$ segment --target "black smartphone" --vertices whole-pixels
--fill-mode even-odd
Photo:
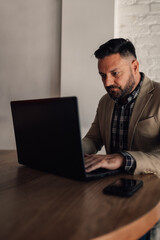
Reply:
[[[137,190],[143,186],[143,181],[134,179],[121,178],[117,180],[116,180],[112,183],[103,189],[103,193],[106,194],[114,195],[118,196],[129,197],[133,195]]]

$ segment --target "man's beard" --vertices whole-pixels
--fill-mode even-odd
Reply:
[[[118,101],[120,100],[127,95],[131,93],[132,90],[135,85],[135,80],[132,74],[131,72],[131,74],[126,85],[125,86],[123,90],[120,86],[118,86],[112,85],[104,88],[106,89],[106,90],[112,99]],[[119,89],[119,91],[118,92],[113,90],[115,89]]]

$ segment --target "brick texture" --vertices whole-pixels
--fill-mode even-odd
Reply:
[[[121,37],[130,39],[136,47],[137,57],[139,61],[140,65],[140,71],[142,71],[149,77],[153,80],[160,82],[160,0],[115,0],[115,5],[116,9],[115,14],[115,37]]]

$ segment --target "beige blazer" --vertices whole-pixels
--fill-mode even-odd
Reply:
[[[136,161],[136,168],[134,174],[146,173],[152,173],[160,176],[160,83],[154,82],[145,76],[141,87],[140,92],[136,100],[130,121],[128,132],[128,149],[125,150],[132,155]],[[90,129],[87,134],[82,140],[83,147],[84,153],[89,153],[87,154],[96,153],[104,145],[107,153],[111,153],[111,126],[112,116],[114,108],[114,102],[107,93],[101,99],[98,106],[96,116],[94,121]]]

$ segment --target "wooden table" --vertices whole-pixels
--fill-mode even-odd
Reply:
[[[98,180],[87,182],[81,182],[68,179],[25,167],[18,164],[17,159],[16,151],[0,151],[0,239],[11,240],[65,240],[83,240],[94,239],[98,240],[109,239],[134,240],[140,237],[152,227],[160,218],[160,179],[152,175],[140,176],[132,176],[126,175],[122,176],[141,179],[144,181],[144,186],[130,198],[125,198],[113,196],[107,196],[102,193],[103,188],[117,178],[121,177],[121,175],[117,175]]]

